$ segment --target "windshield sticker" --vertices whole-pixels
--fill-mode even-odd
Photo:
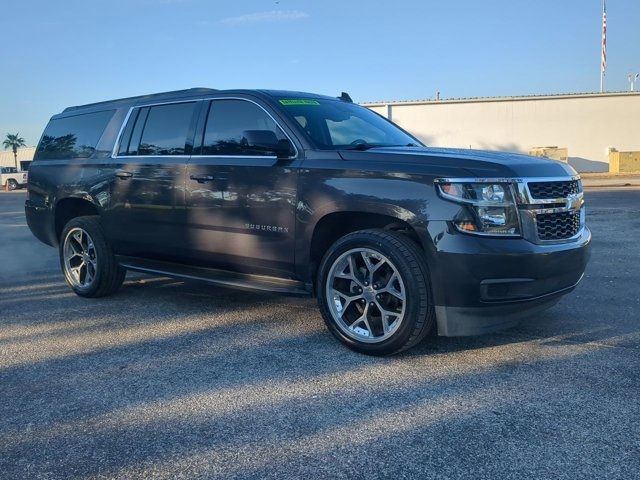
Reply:
[[[283,105],[287,106],[298,105],[313,105],[317,106],[321,104],[317,100],[301,99],[282,99],[278,101]]]

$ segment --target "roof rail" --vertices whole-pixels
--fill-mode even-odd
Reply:
[[[202,87],[196,87],[194,88],[163,92],[151,94],[128,97],[80,105],[67,107],[62,111],[65,112],[90,107],[119,102],[131,101],[148,98],[152,98],[164,96],[186,94],[194,94],[192,95],[212,93],[218,90]]]

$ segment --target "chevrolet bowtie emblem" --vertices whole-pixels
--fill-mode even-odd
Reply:
[[[578,194],[570,194],[566,199],[566,208],[572,210],[577,210],[581,208],[583,201],[582,195]]]

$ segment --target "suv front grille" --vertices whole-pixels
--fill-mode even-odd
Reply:
[[[536,217],[537,229],[539,240],[559,240],[571,238],[579,232],[581,227],[580,211],[570,211],[566,212],[562,212],[539,214]]]
[[[529,190],[533,198],[543,200],[552,199],[565,198],[572,194],[575,194],[580,192],[579,180],[568,180],[566,181],[542,182],[534,182],[528,183]]]

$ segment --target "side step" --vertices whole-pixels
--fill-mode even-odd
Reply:
[[[267,276],[247,274],[209,268],[205,268],[160,261],[118,255],[116,257],[121,266],[129,270],[170,277],[205,282],[222,286],[246,290],[261,291],[296,296],[311,296],[311,286],[299,281]]]

